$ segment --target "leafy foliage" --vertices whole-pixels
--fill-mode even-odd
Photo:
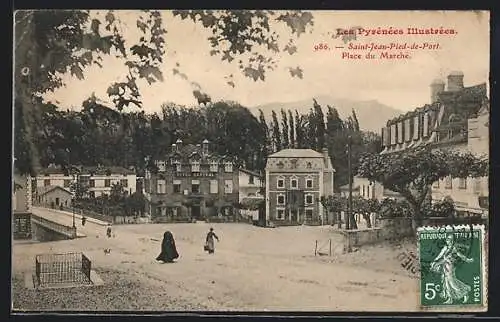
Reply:
[[[383,154],[364,154],[360,159],[360,163],[357,174],[372,181],[381,183],[384,187],[399,193],[403,196],[412,208],[412,214],[418,222],[422,217],[422,208],[429,195],[430,187],[435,181],[449,176],[453,178],[479,177],[487,175],[489,170],[488,157],[478,157],[469,152],[460,152],[448,150],[431,149],[425,147],[397,153]]]
[[[140,79],[149,84],[164,80],[160,67],[164,59],[166,46],[164,37],[167,31],[160,10],[142,10],[137,16],[136,27],[140,34],[139,42],[131,43],[123,37],[123,24],[118,13],[110,10],[102,17],[94,11],[84,10],[22,10],[15,13],[15,64],[16,138],[18,157],[15,163],[16,168],[24,173],[34,173],[39,167],[40,156],[36,154],[34,127],[41,115],[42,94],[64,86],[63,75],[70,74],[79,79],[85,78],[85,69],[92,65],[103,67],[103,57],[113,55],[122,59],[129,71],[122,81],[110,84],[107,93],[119,111],[128,106],[142,106],[138,83]],[[239,67],[244,75],[258,81],[264,81],[266,71],[275,69],[276,63],[275,54],[281,50],[293,55],[297,50],[292,39],[301,35],[313,22],[312,13],[288,12],[278,14],[272,11],[229,11],[193,10],[191,11],[173,11],[174,15],[184,19],[190,18],[195,23],[212,30],[213,34],[207,39],[212,47],[211,54],[220,56],[221,60],[230,62],[239,58]],[[282,23],[290,28],[292,37],[283,45],[279,43],[279,36],[273,29],[272,23]],[[200,104],[209,104],[211,100],[209,95],[197,88],[192,92]],[[179,71],[179,64],[172,70],[187,80],[187,76]],[[302,70],[295,67],[293,76],[302,77]],[[235,87],[234,81],[231,74],[227,79],[227,85]]]

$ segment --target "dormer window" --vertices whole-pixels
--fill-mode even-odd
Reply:
[[[191,168],[192,172],[200,172],[200,162],[198,161],[192,161],[191,164]]]
[[[312,163],[311,162],[307,162],[306,168],[309,169],[313,168],[312,167]]]
[[[181,172],[181,165],[180,161],[177,160],[174,162],[175,166],[177,172]]]
[[[218,162],[216,161],[211,161],[210,164],[210,172],[218,172]]]
[[[225,162],[224,164],[225,172],[233,172],[233,164],[230,162]]]
[[[165,171],[165,161],[156,161],[156,165],[158,168],[158,170],[162,172]]]

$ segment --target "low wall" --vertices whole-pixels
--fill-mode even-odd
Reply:
[[[365,245],[374,244],[388,240],[397,240],[414,235],[411,223],[411,219],[405,218],[398,218],[396,219],[385,219],[379,220],[379,227],[350,230],[342,230],[341,232],[344,237],[344,250],[349,251],[354,247],[359,247]]]

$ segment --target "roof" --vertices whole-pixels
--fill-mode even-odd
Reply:
[[[268,158],[323,158],[323,155],[320,153],[311,149],[284,149],[279,151],[268,156]]]
[[[257,177],[261,177],[261,175],[257,172],[241,168],[240,167],[239,171],[252,175]]]
[[[51,186],[38,187],[37,190],[38,195],[42,196],[43,195],[48,193],[54,190],[59,189],[64,191],[68,193],[69,194],[71,194],[71,191],[59,186],[49,185]]]
[[[203,150],[200,144],[195,145],[193,144],[180,144],[183,142],[178,140],[178,144],[174,145],[173,149],[167,153],[167,159],[174,158],[179,158],[185,161],[189,159],[194,155],[199,155],[201,159],[207,159],[211,160],[216,159],[223,160],[227,158],[226,156],[221,156],[215,153],[203,154]],[[154,159],[159,159],[158,157]],[[229,157],[228,160],[229,162]]]
[[[433,85],[436,84],[443,84],[444,86],[445,82],[441,79],[434,79],[431,84]]]
[[[133,170],[118,166],[73,166],[82,174],[91,174],[89,173],[97,174],[101,174],[105,175],[108,171],[112,174],[135,174],[135,171]],[[66,174],[67,172],[63,168],[59,167],[49,167],[39,171],[39,174],[43,175],[58,174]]]

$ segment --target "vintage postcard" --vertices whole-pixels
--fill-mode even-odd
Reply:
[[[208,312],[392,312],[480,312],[488,309],[489,151],[490,100],[490,15],[489,11],[196,10],[19,10],[14,14],[14,63],[12,203],[12,312]]]

